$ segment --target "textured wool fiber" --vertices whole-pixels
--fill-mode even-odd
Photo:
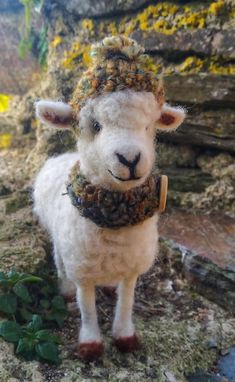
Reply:
[[[81,314],[81,326],[79,336],[79,355],[83,358],[89,360],[99,356],[103,353],[102,337],[99,329],[95,301],[95,285],[118,285],[118,296],[112,332],[116,345],[123,351],[133,351],[137,346],[137,339],[132,318],[135,285],[139,275],[147,271],[153,262],[158,250],[157,213],[138,224],[115,229],[103,228],[81,215],[66,193],[66,187],[72,167],[79,161],[81,173],[90,184],[114,192],[126,192],[144,184],[152,172],[156,157],[155,137],[157,129],[174,130],[184,121],[184,110],[164,104],[164,92],[157,79],[145,67],[145,59],[142,48],[132,40],[121,37],[105,39],[94,51],[95,57],[94,66],[84,74],[74,93],[70,104],[53,101],[39,101],[36,105],[36,112],[39,119],[49,127],[64,128],[72,128],[77,137],[77,151],[48,159],[37,176],[34,189],[34,210],[42,225],[47,229],[54,246],[54,255],[61,291],[66,296],[76,295]]]

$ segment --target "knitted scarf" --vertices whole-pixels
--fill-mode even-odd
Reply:
[[[161,176],[153,174],[140,186],[124,192],[107,190],[101,187],[93,185],[81,174],[79,161],[72,168],[69,176],[69,180],[67,184],[67,191],[73,205],[78,209],[81,216],[89,219],[100,227],[113,229],[117,229],[123,227],[136,225],[153,216],[155,212],[163,212],[165,208],[167,192],[167,176],[163,175]]]

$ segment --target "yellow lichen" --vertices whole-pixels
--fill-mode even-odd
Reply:
[[[90,45],[84,45],[79,41],[75,41],[72,46],[71,50],[67,51],[64,52],[64,59],[62,63],[63,63],[64,68],[71,70],[72,70],[80,66],[81,67],[87,67],[91,61],[90,54],[89,56],[90,49]]]
[[[110,24],[109,22],[108,29],[109,34],[112,34],[110,35],[115,36],[119,34],[115,23],[113,22],[111,22]]]
[[[168,35],[173,34],[179,30],[188,30],[208,28],[223,7],[227,7],[227,21],[231,20],[232,16],[232,8],[225,0],[217,0],[210,3],[210,6],[202,5],[176,5],[169,2],[162,2],[154,5],[150,5],[143,10],[139,12],[134,16],[125,16],[114,22],[106,21],[93,21],[90,19],[84,19],[78,26],[86,33],[79,34],[80,40],[74,43],[71,48],[65,52],[65,57],[63,61],[63,66],[68,69],[72,70],[76,68],[83,69],[89,66],[91,60],[89,54],[90,47],[87,43],[87,41],[91,42],[95,40],[97,35],[101,38],[106,36],[122,34],[127,37],[131,37],[132,33],[137,30],[141,30],[143,34],[147,33],[156,32]],[[231,65],[218,58],[214,61],[209,59],[202,59],[195,57],[187,57],[181,64],[177,65],[167,63],[164,73],[169,74],[176,72],[185,73],[196,73],[201,71],[222,74],[234,74],[234,65]],[[149,69],[156,73],[162,72],[163,68],[163,63],[156,62],[149,60]],[[218,26],[220,21],[218,18]]]
[[[9,95],[4,94],[0,94],[0,112],[6,112],[9,108],[10,101],[12,97]]]
[[[0,137],[0,149],[5,149],[9,148],[11,144],[12,136],[11,134],[1,134]]]
[[[82,28],[86,29],[91,32],[92,31],[94,30],[94,24],[93,20],[89,19],[83,19],[83,21],[81,23]]]
[[[54,48],[55,48],[62,43],[62,37],[58,35],[56,35],[51,42],[51,46]]]
[[[177,67],[177,69],[181,72],[185,72],[185,71],[189,72],[193,71],[194,72],[199,72],[200,70],[203,66],[203,60],[199,59],[201,58],[193,57],[188,57],[184,62]]]
[[[134,30],[138,29],[149,32],[154,31],[160,32],[166,34],[172,34],[180,29],[201,29],[207,27],[212,15],[216,16],[225,4],[224,0],[218,0],[211,3],[210,7],[204,8],[203,7],[197,8],[190,6],[179,6],[169,3],[160,3],[155,5],[151,5],[147,7],[141,12],[134,17],[131,18],[128,16],[121,20],[119,25],[118,32],[129,36]],[[232,17],[231,11],[229,16]]]
[[[211,57],[203,60],[194,56],[191,56],[187,58],[179,65],[174,67],[170,66],[165,70],[165,74],[169,75],[175,72],[178,72],[184,74],[189,73],[208,72],[214,74],[225,74],[223,75],[235,74],[235,65],[233,64],[228,64],[221,62],[219,58],[217,57]]]
[[[220,10],[225,6],[225,1],[223,0],[218,0],[217,2],[213,2],[210,6],[208,12],[214,15],[217,15]]]

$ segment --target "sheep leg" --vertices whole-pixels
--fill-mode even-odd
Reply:
[[[104,350],[104,346],[102,340],[98,324],[95,300],[95,290],[94,285],[90,284],[83,285],[77,285],[77,301],[80,309],[81,315],[81,327],[79,335],[79,344],[77,352],[82,359],[90,361],[95,359],[101,356]]]
[[[113,326],[113,330],[114,343],[120,351],[125,352],[130,352],[136,350],[139,346],[139,342],[138,338],[135,333],[135,329],[132,320],[132,314],[134,299],[134,295],[135,287],[137,279],[137,275],[136,275],[128,279],[123,280],[118,287],[118,298],[115,315]]]
[[[58,250],[55,245],[54,248],[54,259],[57,271],[57,273],[59,281],[59,287],[60,291],[64,298],[66,302],[70,302],[75,301],[76,295],[76,288],[74,283],[73,283],[67,278],[65,270],[63,261],[61,256]]]

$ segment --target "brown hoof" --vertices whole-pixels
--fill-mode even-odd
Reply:
[[[141,345],[140,342],[140,341],[136,334],[132,335],[134,336],[126,337],[122,337],[114,339],[114,343],[117,348],[122,352],[124,353],[128,352],[132,352],[139,349]]]
[[[86,343],[81,343],[79,344],[77,350],[76,348],[75,354],[85,361],[93,361],[101,357],[104,351],[104,344],[101,342],[90,342]]]

